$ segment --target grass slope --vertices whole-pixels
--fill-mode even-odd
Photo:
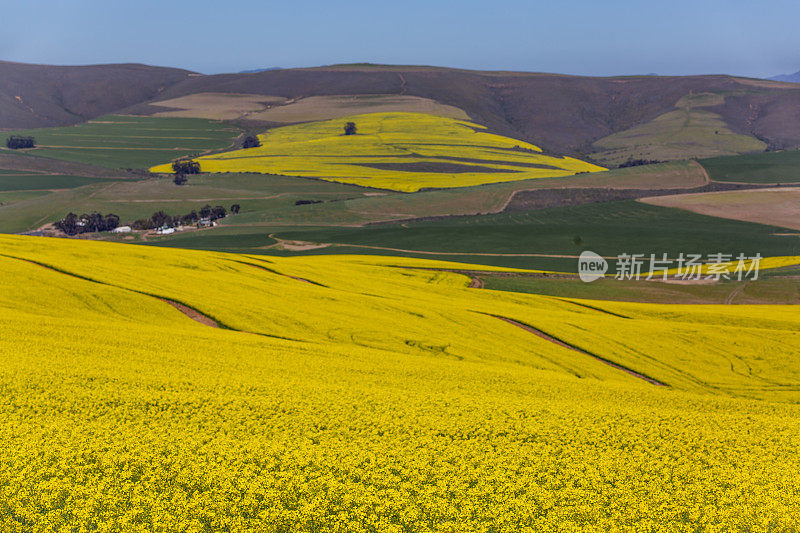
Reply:
[[[0,191],[46,190],[70,189],[103,182],[108,181],[101,178],[93,178],[81,176],[37,174],[19,174],[7,172],[9,173],[0,173]]]
[[[557,187],[661,188],[697,187],[706,183],[702,168],[693,162],[675,162],[579,175],[562,178],[543,178],[470,187],[435,190],[410,194],[386,192],[320,180],[256,174],[210,174],[191,177],[187,185],[176,188],[170,179],[133,180],[46,194],[38,194],[39,198],[16,196],[12,206],[11,197],[0,211],[0,232],[17,232],[35,229],[31,224],[40,220],[50,222],[70,211],[89,211],[117,212],[125,208],[124,223],[150,215],[156,206],[171,213],[183,209],[195,209],[197,201],[228,206],[235,201],[242,206],[242,213],[235,219],[237,227],[224,230],[231,236],[235,231],[264,233],[267,226],[357,224],[403,218],[484,213],[502,210],[515,191]],[[16,168],[37,168],[39,172],[54,172],[54,160],[13,154]],[[294,205],[297,200],[325,201],[314,205]],[[87,170],[76,165],[61,162],[71,171]],[[102,176],[95,166],[90,175]],[[24,170],[10,170],[9,173],[28,173]],[[41,162],[49,162],[45,167],[32,165]]]
[[[771,152],[704,159],[700,161],[713,180],[748,183],[800,183],[800,151],[787,151]]]
[[[677,102],[676,110],[665,113],[648,122],[603,138],[595,142],[593,146],[599,150],[591,155],[596,160],[608,165],[618,165],[630,160],[659,160],[688,159],[764,151],[766,144],[752,136],[734,133],[719,114],[704,108],[721,105],[724,101],[723,95],[709,93],[686,96]]]
[[[73,126],[9,132],[8,135],[20,134],[34,136],[38,147],[25,152],[33,155],[112,168],[145,168],[183,156],[195,156],[207,151],[228,147],[239,133],[238,128],[218,122],[203,119],[148,117],[109,115]]]
[[[34,197],[21,197],[0,208],[0,231],[8,233],[27,231],[61,218],[70,211],[78,213],[96,211],[118,214],[124,224],[151,215],[161,209],[173,215],[185,214],[206,204],[229,206],[238,202],[244,213],[235,221],[246,224],[259,213],[292,212],[302,215],[302,206],[294,206],[297,200],[309,200],[330,202],[359,197],[369,193],[369,189],[315,180],[258,175],[231,175],[192,176],[187,185],[179,187],[173,184],[171,179],[119,180],[110,181],[96,180],[94,184],[75,189],[58,191]],[[333,210],[328,216],[329,221],[349,222],[346,215]]]
[[[658,281],[628,281],[605,278],[587,284],[577,279],[536,277],[521,275],[503,275],[479,274],[485,289],[528,293],[571,298],[669,304],[800,304],[800,283],[795,279],[773,275],[763,270],[760,280],[748,282],[743,288],[741,283],[687,284],[677,284]]]
[[[576,259],[552,259],[518,256],[526,254],[549,254],[575,256],[588,249],[605,256],[616,256],[622,253],[667,253],[674,258],[680,253],[759,253],[763,256],[800,256],[800,238],[780,234],[786,231],[772,226],[709,217],[677,209],[654,206],[632,201],[624,201],[501,214],[371,226],[360,228],[333,228],[281,231],[276,234],[282,239],[365,246],[364,252],[391,254],[391,250],[380,251],[380,247],[433,252],[466,254],[457,258],[472,262],[528,268],[538,267],[575,272]],[[575,243],[575,237],[580,237],[580,244]],[[489,254],[483,258],[476,254]]]

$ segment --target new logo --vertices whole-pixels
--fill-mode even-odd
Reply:
[[[579,258],[578,272],[580,279],[584,282],[591,282],[604,277],[604,276],[608,269],[608,263],[604,258],[593,252],[589,251],[583,251]]]

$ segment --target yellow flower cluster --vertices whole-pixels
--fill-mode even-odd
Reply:
[[[522,141],[486,132],[484,126],[465,121],[418,113],[393,112],[356,115],[338,119],[277,128],[259,136],[262,146],[199,157],[202,172],[251,172],[316,178],[398,191],[413,192],[423,188],[448,188],[547,177],[561,177],[583,172],[602,171],[602,167],[573,158],[544,155],[540,148]],[[355,135],[344,135],[344,124],[354,122],[359,132]],[[171,163],[152,167],[153,172],[172,173]]]
[[[794,452],[800,445],[800,363],[800,314],[791,306],[695,306],[592,302],[467,288],[469,278],[449,271],[461,265],[407,258],[346,256],[279,258],[139,247],[97,242],[1,236],[0,253],[0,531],[605,531],[611,529],[692,531],[789,530],[800,527],[800,481]],[[572,350],[497,318],[511,318],[586,351],[666,383],[657,387],[581,352]],[[224,326],[216,329],[188,318],[164,299],[193,308]]]

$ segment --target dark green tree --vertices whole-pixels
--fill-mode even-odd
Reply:
[[[180,160],[177,160],[172,163],[172,168],[175,173],[190,174],[199,174],[201,170],[199,162],[189,159],[184,159]]]
[[[7,138],[6,144],[9,149],[18,149],[35,148],[35,139],[32,137],[15,136],[13,135]]]
[[[261,144],[258,138],[258,137],[250,135],[250,136],[245,137],[245,138],[242,145],[244,149],[250,148],[257,147],[261,146]]]

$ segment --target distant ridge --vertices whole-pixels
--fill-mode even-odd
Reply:
[[[257,73],[278,70],[282,70],[282,67],[270,67],[266,68],[262,68],[246,70],[239,71],[238,73],[243,74]]]
[[[787,82],[796,83],[800,83],[800,71],[790,74],[783,74],[768,78],[769,79],[775,81]]]
[[[598,152],[597,141],[652,121],[675,110],[677,103],[689,95],[697,95],[704,111],[724,124],[724,130],[758,139],[772,149],[800,148],[800,122],[794,118],[800,103],[800,85],[776,81],[742,78],[728,75],[591,77],[530,72],[476,71],[429,66],[383,65],[362,63],[303,68],[263,68],[241,73],[201,75],[186,70],[127,64],[63,67],[0,62],[0,129],[8,130],[74,124],[108,113],[154,114],[165,109],[150,103],[206,93],[261,95],[289,104],[314,97],[375,97],[398,96],[423,99],[461,110],[468,118],[489,128],[494,133],[534,143],[552,153],[582,156]],[[679,159],[689,151],[664,156]],[[715,138],[698,140],[714,145]]]

